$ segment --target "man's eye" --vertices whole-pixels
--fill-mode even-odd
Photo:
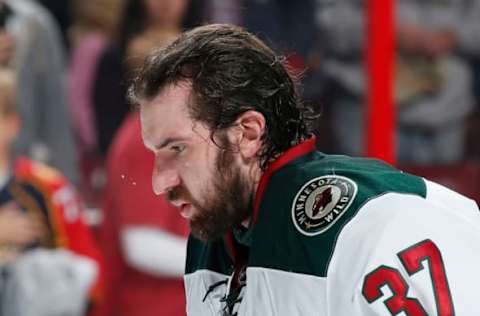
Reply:
[[[169,148],[173,151],[177,153],[181,153],[185,148],[185,145],[183,144],[179,144],[177,145],[173,145]]]

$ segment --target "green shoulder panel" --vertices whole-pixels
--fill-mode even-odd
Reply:
[[[324,277],[338,235],[347,222],[351,220],[368,200],[388,192],[408,193],[426,197],[425,183],[421,178],[404,173],[378,160],[326,155],[316,152],[295,160],[277,172],[270,178],[261,203],[258,218],[252,233],[249,265],[308,274]]]
[[[223,274],[229,275],[232,273],[233,269],[232,263],[224,241],[220,240],[208,242],[204,242],[190,235],[188,242],[187,249],[187,260],[185,273],[188,274],[192,273],[198,270],[208,270]]]

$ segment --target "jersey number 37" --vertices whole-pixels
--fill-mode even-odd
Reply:
[[[441,254],[438,248],[431,240],[427,239],[416,244],[402,251],[397,254],[407,273],[411,276],[424,269],[424,262],[428,263],[436,304],[438,316],[452,316],[455,314],[444,266]],[[374,270],[365,277],[362,292],[363,295],[370,304],[382,297],[381,287],[387,285],[394,294],[389,298],[383,302],[392,315],[396,315],[403,311],[407,316],[428,316],[427,312],[418,299],[411,297],[407,297],[408,284],[397,269],[382,265]]]

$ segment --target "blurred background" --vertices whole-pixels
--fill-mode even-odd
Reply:
[[[328,153],[378,157],[402,169],[432,179],[480,202],[480,90],[480,0],[92,0],[0,0],[0,316],[95,315],[116,316],[185,315],[185,302],[182,281],[188,227],[175,210],[151,191],[150,170],[154,159],[141,143],[139,118],[125,98],[128,81],[150,51],[171,42],[184,30],[207,23],[228,23],[240,25],[257,35],[286,58],[290,71],[301,79],[303,97],[320,115],[316,123],[319,150]]]

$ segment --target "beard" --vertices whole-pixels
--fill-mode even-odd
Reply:
[[[218,151],[215,161],[215,167],[216,171],[210,186],[203,191],[203,202],[196,199],[183,187],[178,187],[168,192],[167,199],[171,201],[181,197],[190,201],[192,205],[197,211],[195,215],[189,221],[191,232],[195,237],[205,241],[217,239],[224,236],[233,226],[238,225],[250,217],[253,211],[253,202],[254,196],[252,184],[248,180],[246,176],[241,172],[240,167],[234,164],[234,155],[227,143],[223,142],[226,146]]]

